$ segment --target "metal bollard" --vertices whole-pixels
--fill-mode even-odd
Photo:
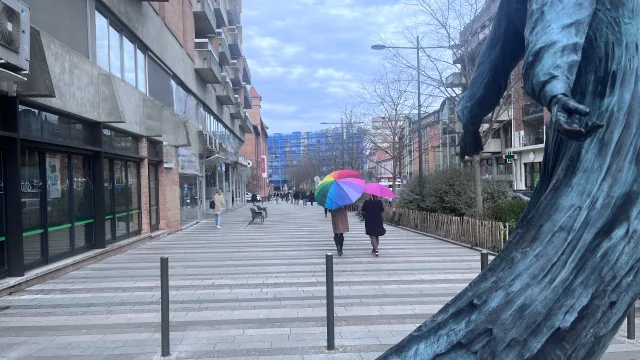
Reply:
[[[333,272],[333,255],[329,252],[326,256],[326,292],[327,314],[327,350],[335,350],[335,335],[334,312],[334,295]]]
[[[160,257],[161,277],[161,345],[162,357],[166,357],[171,355],[170,351],[169,322],[169,284],[168,257]]]
[[[627,315],[627,339],[632,340],[634,340],[636,336],[635,335],[635,316],[636,312],[635,305],[635,301],[634,301],[631,306]]]
[[[481,253],[481,271],[483,271],[487,268],[489,260],[488,253],[489,252],[483,251]]]

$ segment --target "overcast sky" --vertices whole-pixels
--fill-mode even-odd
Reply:
[[[384,54],[370,49],[378,34],[391,35],[412,15],[411,9],[396,0],[243,0],[243,50],[248,60],[254,85],[263,98],[262,116],[271,133],[316,130],[327,126],[319,125],[324,121],[339,121],[338,110],[349,98],[361,81],[375,74],[379,68]]]

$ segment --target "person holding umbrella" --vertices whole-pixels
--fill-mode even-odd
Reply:
[[[383,203],[375,195],[371,195],[371,198],[365,201],[362,206],[361,210],[365,223],[365,230],[367,235],[370,236],[372,248],[372,252],[375,256],[379,256],[379,240],[380,236],[383,236],[387,233],[383,223],[382,214],[384,211]]]
[[[344,237],[344,233],[348,233],[350,229],[349,228],[348,216],[347,212],[345,208],[339,208],[331,211],[332,226],[334,234],[334,242],[337,248],[338,254],[341,257],[343,253]]]
[[[344,238],[344,233],[349,232],[349,225],[346,206],[354,203],[363,193],[365,181],[362,176],[358,172],[351,170],[340,170],[332,173],[325,177],[318,185],[315,192],[315,198],[319,205],[322,206],[331,213],[332,225],[334,236],[334,242],[338,251],[338,255],[342,256],[343,252]]]

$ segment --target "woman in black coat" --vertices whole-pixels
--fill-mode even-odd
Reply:
[[[381,200],[380,202],[377,197],[372,195],[370,199],[366,200],[363,204],[361,211],[365,221],[366,234],[370,236],[372,247],[373,248],[372,252],[375,256],[379,255],[378,249],[379,241],[379,237],[385,235],[386,231],[383,225],[382,213],[384,212],[384,207]]]

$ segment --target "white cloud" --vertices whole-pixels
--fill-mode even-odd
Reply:
[[[324,79],[335,79],[342,80],[351,79],[352,75],[342,71],[336,70],[332,68],[321,68],[317,69],[314,75],[315,78]]]
[[[261,108],[269,112],[272,112],[280,114],[291,114],[295,112],[298,108],[294,105],[280,104],[274,103],[265,102],[261,103]]]

